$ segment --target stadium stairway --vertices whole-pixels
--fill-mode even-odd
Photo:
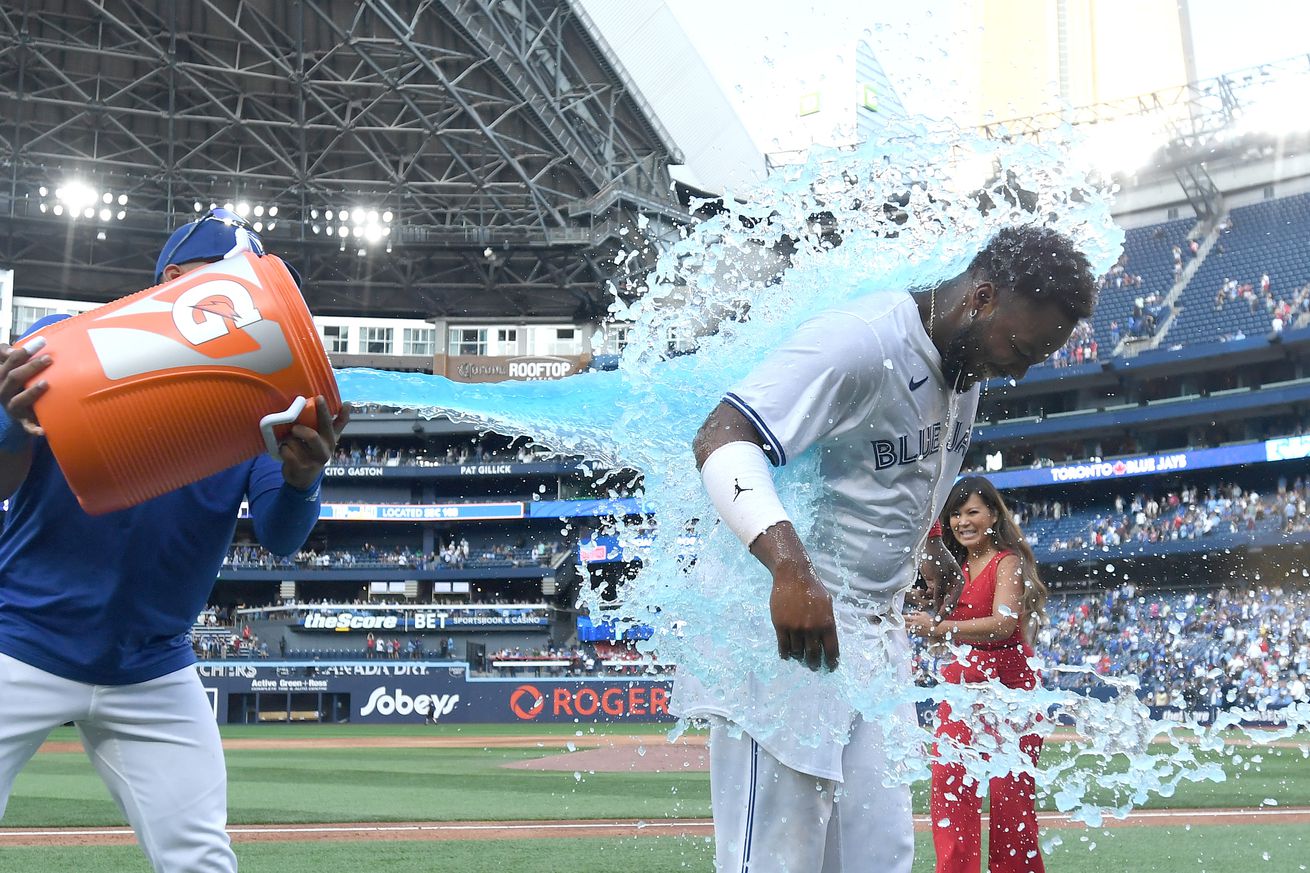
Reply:
[[[1132,343],[1126,337],[1114,354],[1131,357],[1142,352],[1158,348],[1163,345],[1180,312],[1179,302],[1183,294],[1220,239],[1220,227],[1227,216],[1226,214],[1205,229],[1199,223],[1192,233],[1204,231],[1204,236],[1196,254],[1185,266],[1177,281],[1171,287],[1162,304],[1167,309],[1167,313],[1158,325],[1155,334],[1146,340]]]

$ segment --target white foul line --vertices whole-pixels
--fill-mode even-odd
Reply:
[[[230,834],[283,834],[444,832],[614,830],[676,829],[713,826],[712,819],[680,819],[659,821],[534,822],[508,822],[504,823],[393,825],[384,824],[325,826],[235,826],[227,828]],[[1140,810],[1132,812],[1126,820],[1105,816],[1106,826],[1135,819],[1216,818],[1251,816],[1305,815],[1310,809],[1302,807],[1290,808],[1264,808],[1253,809],[1201,810],[1174,809],[1170,810]],[[130,827],[93,829],[9,830],[0,829],[0,839],[8,837],[111,836],[134,836]],[[1039,821],[1074,823],[1065,813],[1038,813]],[[929,816],[914,816],[916,824],[929,823]]]

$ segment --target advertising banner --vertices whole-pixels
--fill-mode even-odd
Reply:
[[[535,612],[527,612],[499,614],[487,611],[471,612],[445,612],[433,610],[388,612],[373,610],[342,611],[338,612],[310,612],[293,624],[298,630],[313,632],[323,631],[337,633],[366,632],[404,633],[455,630],[518,630],[548,627],[549,621],[545,615]]]
[[[385,521],[400,522],[498,520],[531,518],[556,519],[576,517],[632,516],[649,510],[634,498],[610,500],[578,500],[486,503],[424,504],[323,503],[320,508],[320,519],[346,521]],[[239,511],[239,518],[249,518],[249,507],[244,502]]]
[[[504,503],[466,504],[348,504],[325,503],[321,506],[320,518],[334,520],[399,521],[404,522],[442,520],[487,520],[520,519],[525,517],[524,504],[520,502]]]
[[[1192,450],[1095,462],[1083,461],[1025,470],[1012,470],[984,474],[999,490],[1067,484],[1099,480],[1118,479],[1189,470],[1257,463],[1287,458],[1274,457],[1275,452],[1268,446],[1291,442],[1287,440],[1273,440],[1268,443],[1260,442],[1217,448]],[[1306,442],[1306,452],[1310,454],[1310,441]],[[1289,453],[1295,449],[1285,448]]]
[[[558,379],[580,372],[586,368],[591,359],[589,355],[475,356],[451,356],[440,354],[434,356],[434,373],[458,382],[473,383],[497,382],[509,380],[537,381]]]
[[[578,473],[578,466],[564,463],[512,463],[490,460],[462,464],[422,465],[411,464],[389,465],[365,464],[332,464],[325,468],[324,475],[329,478],[358,478],[362,479],[381,478],[399,479],[460,478],[483,476],[516,476],[520,477],[566,475]]]
[[[673,680],[641,678],[579,679],[530,678],[526,679],[469,678],[465,664],[348,664],[320,665],[302,662],[284,665],[203,662],[196,667],[203,683],[214,702],[219,723],[234,723],[242,720],[277,721],[282,708],[301,715],[331,710],[352,723],[568,723],[673,721],[667,710]]]

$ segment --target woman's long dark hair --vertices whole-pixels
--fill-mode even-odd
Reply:
[[[1002,496],[988,479],[980,476],[969,476],[958,481],[948,496],[940,517],[943,529],[943,542],[963,568],[968,558],[968,551],[956,538],[950,524],[951,515],[962,507],[972,495],[977,495],[997,517],[989,535],[998,549],[1011,551],[1019,557],[1023,589],[1021,600],[1021,625],[1026,640],[1032,642],[1038,629],[1046,620],[1045,608],[1049,591],[1038,572],[1038,564],[1032,551]]]

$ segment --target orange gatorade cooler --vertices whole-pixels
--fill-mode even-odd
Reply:
[[[278,442],[295,421],[317,426],[312,397],[323,395],[334,417],[342,405],[331,366],[298,287],[280,258],[246,252],[186,273],[175,279],[49,326],[22,340],[24,346],[40,335],[53,362],[41,375],[50,388],[35,404],[36,415],[70,487],[87,513],[100,514],[129,507],[245,461],[265,450],[277,457]]]

